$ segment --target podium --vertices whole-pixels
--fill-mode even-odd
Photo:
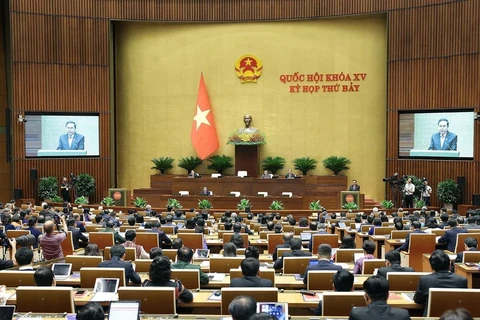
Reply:
[[[113,198],[115,201],[115,205],[117,206],[121,206],[126,207],[129,203],[129,198],[127,194],[127,189],[123,188],[110,188],[108,192],[109,197]]]
[[[38,150],[37,152],[37,156],[40,157],[44,157],[48,156],[53,157],[67,157],[76,156],[86,156],[87,154],[87,150]]]
[[[449,150],[421,150],[413,149],[411,150],[410,151],[410,156],[413,157],[444,157],[455,158],[460,156],[460,152],[459,151]]]
[[[341,191],[340,194],[340,208],[342,208],[345,203],[350,202],[354,202],[357,206],[358,210],[359,209],[361,208],[360,197],[360,192],[358,191]]]
[[[235,145],[235,176],[238,171],[247,171],[248,176],[255,177],[259,177],[259,145]]]

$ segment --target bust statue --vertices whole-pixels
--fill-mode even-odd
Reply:
[[[238,132],[245,133],[253,133],[258,131],[258,129],[250,126],[253,120],[252,116],[248,114],[246,114],[243,118],[243,122],[244,120],[245,127],[239,129]]]

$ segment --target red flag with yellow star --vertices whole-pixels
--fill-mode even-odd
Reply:
[[[209,100],[203,76],[203,73],[200,79],[200,83],[198,92],[197,101],[191,132],[191,137],[192,143],[200,159],[205,159],[213,153],[219,148],[219,143],[212,110]]]

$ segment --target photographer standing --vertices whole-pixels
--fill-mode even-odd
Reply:
[[[62,215],[59,219],[61,223],[61,229],[59,223],[56,224],[58,232],[60,233],[56,234],[54,232],[55,228],[55,224],[53,220],[49,220],[45,222],[43,226],[46,234],[39,236],[38,241],[43,251],[43,255],[46,260],[50,260],[59,258],[63,258],[63,252],[61,246],[61,242],[66,239],[67,226],[65,220],[65,219]]]
[[[15,258],[16,250],[17,242],[16,244],[16,239],[12,238],[14,239],[4,238],[6,239],[1,239],[3,240],[8,239],[8,243],[10,244],[11,252],[10,251],[11,260],[6,260],[0,259],[0,270],[8,269],[13,267],[16,266],[17,266],[17,262]]]
[[[432,190],[431,186],[428,185],[428,180],[424,180],[423,182],[423,186],[421,188],[421,195],[427,207],[430,206],[430,196],[432,192]]]
[[[407,182],[404,187],[405,199],[405,207],[408,208],[413,208],[413,196],[415,192],[415,186],[412,182],[412,179],[408,177]]]

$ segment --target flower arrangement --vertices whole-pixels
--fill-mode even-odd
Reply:
[[[258,131],[252,133],[248,133],[236,131],[230,135],[228,139],[227,144],[240,145],[253,145],[266,144],[265,135],[262,133]]]

